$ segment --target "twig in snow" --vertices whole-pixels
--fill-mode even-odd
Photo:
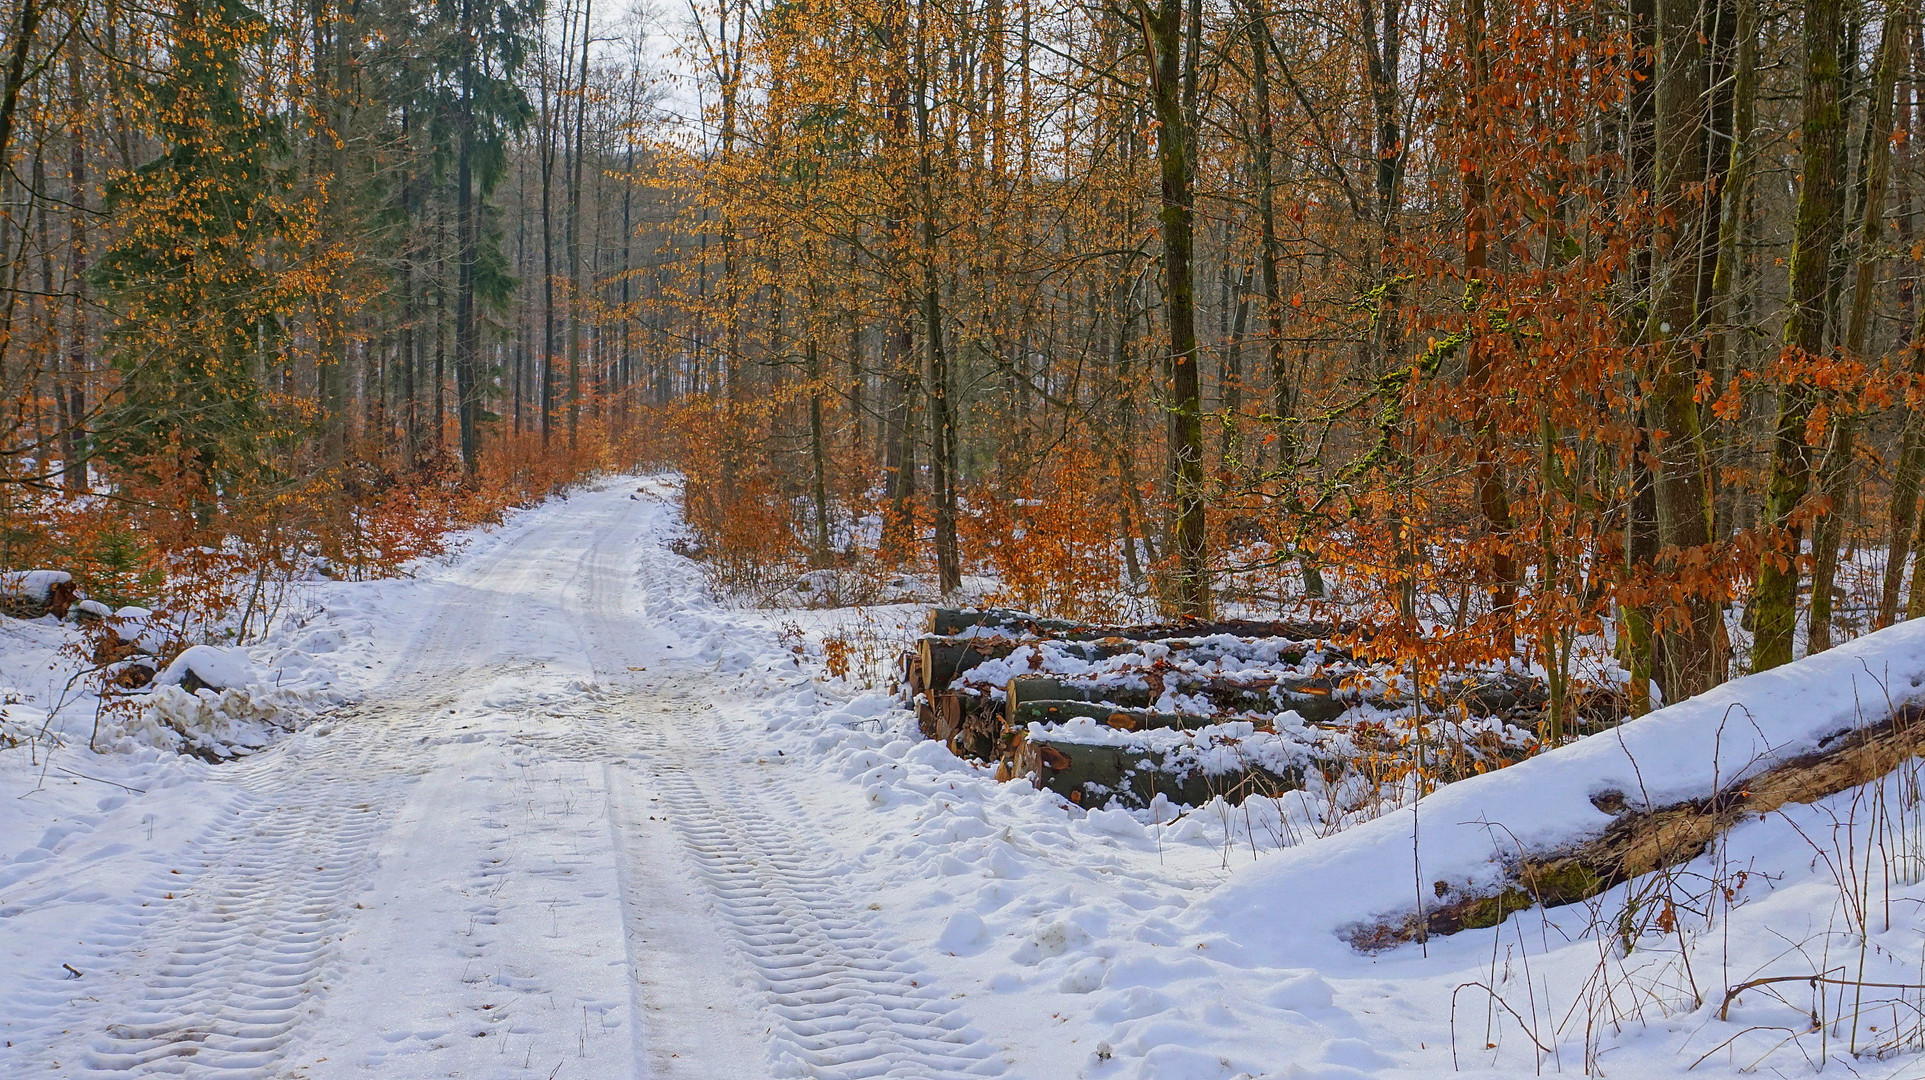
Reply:
[[[90,780],[123,789],[134,793],[145,794],[147,789],[133,787],[82,773],[63,767],[59,767],[59,771],[68,775]]]

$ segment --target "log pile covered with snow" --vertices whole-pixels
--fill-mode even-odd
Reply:
[[[1025,777],[1081,806],[1146,806],[1158,796],[1181,805],[1277,794],[1302,786],[1313,773],[1329,780],[1360,767],[1392,775],[1416,767],[1445,780],[1501,767],[1534,753],[1546,696],[1542,682],[1528,675],[1499,671],[1461,673],[1430,681],[1413,701],[1407,670],[1362,658],[1335,640],[1335,627],[1318,623],[1250,620],[1106,627],[1043,619],[1019,612],[934,610],[927,631],[903,657],[904,682],[916,705],[923,733],[963,757],[996,764],[1004,778]]]

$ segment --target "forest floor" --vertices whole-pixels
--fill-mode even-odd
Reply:
[[[1284,818],[1216,804],[1173,821],[1075,808],[1024,783],[1004,784],[915,735],[913,718],[888,696],[811,672],[796,638],[834,629],[836,613],[729,610],[707,596],[698,567],[668,549],[681,527],[671,482],[619,477],[522,513],[406,580],[323,584],[276,670],[307,672],[314,701],[341,701],[260,753],[222,765],[153,752],[11,749],[0,758],[0,1076],[715,1078],[900,1076],[1199,1080],[1581,1074],[1657,1077],[1763,1069],[1801,1075],[1834,1062],[1863,1077],[1921,1077],[1921,994],[1898,990],[1756,992],[1719,1020],[1723,987],[1750,977],[1852,968],[1863,981],[1920,982],[1867,966],[1867,952],[1918,960],[1925,868],[1887,851],[1882,893],[1839,881],[1841,859],[1823,857],[1860,804],[1838,799],[1742,826],[1630,926],[1600,903],[1369,956],[1340,943],[1327,923],[1413,878],[1410,823],[1385,819],[1327,839],[1279,834]],[[18,685],[50,629],[8,620],[5,676]],[[1883,901],[1885,921],[1844,956],[1839,915]]]

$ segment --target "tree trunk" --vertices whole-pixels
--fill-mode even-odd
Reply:
[[[1263,291],[1268,361],[1283,506],[1290,516],[1287,526],[1293,530],[1300,525],[1295,512],[1299,507],[1295,491],[1298,450],[1293,383],[1290,377],[1284,337],[1284,306],[1279,275],[1280,248],[1275,212],[1275,137],[1269,73],[1270,32],[1261,7],[1253,3],[1249,12],[1249,44],[1252,55],[1252,88],[1256,118],[1255,145],[1252,152],[1260,234],[1257,256]],[[1300,555],[1299,564],[1307,596],[1321,597],[1325,589],[1315,562]]]
[[[1226,264],[1224,276],[1224,307],[1230,322],[1223,339],[1219,384],[1219,407],[1222,414],[1218,456],[1226,468],[1234,464],[1240,471],[1248,464],[1243,462],[1239,436],[1242,405],[1242,344],[1247,330],[1250,307],[1250,269],[1247,264],[1231,275]]]
[[[420,362],[418,301],[417,296],[418,230],[413,202],[415,179],[412,168],[404,168],[399,181],[400,212],[406,224],[398,259],[400,336],[404,404],[403,457],[408,470],[420,465],[421,437],[421,421],[419,405],[418,370]],[[402,123],[405,140],[415,132],[404,115]],[[411,138],[404,154],[411,160],[413,155]]]
[[[1201,394],[1197,353],[1194,266],[1194,137],[1189,82],[1195,76],[1196,56],[1186,48],[1192,35],[1187,33],[1184,0],[1159,0],[1154,15],[1144,14],[1144,31],[1152,60],[1151,84],[1161,191],[1160,229],[1167,308],[1168,353],[1164,364],[1169,416],[1169,484],[1176,510],[1172,537],[1177,559],[1172,593],[1173,613],[1186,618],[1208,618],[1211,602],[1207,554]]]
[[[960,556],[957,528],[956,426],[951,399],[952,378],[944,341],[940,296],[935,280],[934,269],[926,268],[924,303],[924,341],[930,377],[931,481],[936,502],[934,517],[934,542],[940,590],[945,597],[961,587]]]
[[[555,107],[551,104],[549,76],[543,71],[540,83],[540,130],[538,134],[540,159],[540,210],[542,241],[543,348],[540,363],[540,430],[544,449],[549,445],[552,433],[556,387],[555,357],[558,346],[558,331],[555,308],[554,281],[555,271],[552,196],[556,134]]]
[[[1843,341],[1847,358],[1864,360],[1876,276],[1880,236],[1890,165],[1895,90],[1898,70],[1905,60],[1909,8],[1893,4],[1885,14],[1862,153],[1867,160],[1860,234],[1851,302]],[[1819,518],[1814,538],[1814,560],[1807,654],[1822,652],[1831,646],[1832,595],[1844,525],[1843,509],[1854,473],[1856,423],[1854,416],[1842,411],[1837,417],[1821,474],[1821,489],[1829,501],[1829,509]]]
[[[3,84],[0,88],[0,169],[12,174],[12,137],[19,100],[28,77],[28,63],[43,11],[37,0],[23,0],[17,24],[12,29],[12,42]],[[0,319],[0,385],[5,385],[7,370],[6,360],[11,342],[12,313],[17,291],[9,288],[6,304],[7,317]],[[8,198],[0,209],[0,244],[9,242],[13,198]]]
[[[1730,341],[1733,327],[1740,325],[1732,302],[1744,258],[1744,228],[1754,160],[1754,132],[1756,120],[1758,19],[1757,0],[1738,0],[1733,87],[1730,95],[1732,132],[1728,162],[1720,192],[1718,238],[1706,316],[1708,334],[1705,360],[1711,374],[1713,396],[1721,396],[1734,375],[1734,359]],[[1714,472],[1725,464],[1730,430],[1717,424],[1708,440],[1707,459]],[[1713,535],[1728,534],[1729,496],[1721,490],[1713,496]]]
[[[568,365],[568,440],[571,453],[578,449],[581,401],[582,323],[586,299],[582,271],[580,214],[583,179],[585,120],[587,98],[586,85],[589,73],[590,21],[593,0],[584,0],[582,13],[581,54],[577,79],[576,116],[572,141],[572,166],[570,170],[567,215],[567,253],[570,275]]]
[[[344,242],[348,225],[348,187],[345,151],[347,119],[347,57],[348,19],[339,8],[319,0],[314,4],[316,45],[315,70],[318,94],[325,103],[326,129],[316,134],[323,144],[327,187],[325,209],[331,235],[321,239],[322,244]],[[317,311],[323,459],[331,466],[338,466],[346,460],[348,435],[348,331],[340,271],[327,273],[323,286],[330,292]]]
[[[478,470],[480,393],[479,378],[479,337],[475,306],[475,281],[479,230],[474,200],[475,121],[473,100],[475,63],[472,33],[474,0],[463,0],[461,19],[464,47],[462,67],[456,178],[457,284],[455,350],[455,367],[461,459],[465,470],[472,475]]]
[[[1652,391],[1648,406],[1659,548],[1683,558],[1663,567],[1674,578],[1687,573],[1692,553],[1705,551],[1711,541],[1707,470],[1697,401],[1698,274],[1704,248],[1703,231],[1709,227],[1705,190],[1707,109],[1705,48],[1698,6],[1685,0],[1659,0],[1656,8],[1657,76],[1653,94],[1654,122],[1653,192],[1660,219],[1653,238],[1652,301],[1645,337],[1652,344]],[[1657,648],[1663,667],[1662,683],[1667,701],[1678,701],[1707,690],[1725,679],[1721,599],[1708,583],[1683,583],[1685,618],[1667,621]]]
[[[1465,345],[1466,369],[1465,381],[1474,440],[1474,473],[1480,510],[1495,542],[1491,556],[1490,602],[1495,623],[1493,647],[1506,656],[1514,647],[1513,615],[1517,596],[1517,572],[1510,546],[1513,523],[1506,486],[1495,457],[1495,424],[1489,407],[1493,391],[1489,347],[1477,340],[1474,327]],[[1480,161],[1486,139],[1499,137],[1488,117],[1489,41],[1484,0],[1465,0],[1465,52],[1469,83],[1466,94],[1477,122],[1462,160],[1465,215],[1465,288],[1470,317],[1477,319],[1477,305],[1486,284],[1490,222],[1488,188]]]
[[[805,343],[805,363],[810,384],[809,395],[809,415],[811,471],[811,493],[814,512],[814,554],[818,565],[828,565],[830,555],[829,503],[827,493],[826,472],[827,468],[823,408],[822,365],[817,341],[812,332]]]
[[[916,489],[916,425],[914,421],[916,391],[920,383],[912,356],[911,306],[904,296],[884,334],[883,355],[884,386],[887,391],[883,437],[886,508],[879,547],[884,556],[893,560],[904,558],[912,550],[915,535],[914,500]],[[886,42],[890,73],[885,86],[886,114],[888,135],[885,149],[899,155],[904,150],[911,136],[906,36],[908,19],[902,0],[892,0],[886,11]],[[907,227],[902,206],[892,206],[882,228],[885,258],[900,260],[908,246]]]
[[[1900,593],[1914,540],[1921,470],[1925,470],[1925,431],[1921,431],[1920,412],[1906,404],[1898,457],[1895,467],[1889,511],[1889,543],[1876,627],[1890,626],[1897,616]],[[1906,370],[1915,382],[1925,375],[1925,327],[1918,324],[1917,317],[1925,308],[1918,304],[1916,277],[1919,264],[1914,260],[1911,274],[1901,275],[1899,283],[1900,310],[1911,330],[1907,344],[1909,353]],[[1916,100],[1921,89],[1920,80],[1925,74],[1925,28],[1913,26],[1911,75],[1900,97],[1899,123],[1912,135],[1921,116]],[[1901,194],[1898,216],[1900,250],[1910,252],[1916,234],[1912,217],[1915,179],[1912,169],[1911,138],[1899,145]]]
[[[1844,0],[1808,0],[1803,33],[1805,67],[1800,155],[1802,178],[1796,212],[1790,276],[1790,309],[1785,328],[1786,358],[1795,364],[1826,355],[1831,257],[1842,227],[1838,175],[1846,121],[1840,94],[1840,52]],[[1781,539],[1762,562],[1752,600],[1755,624],[1753,671],[1768,670],[1792,660],[1802,527],[1796,516],[1811,484],[1812,448],[1806,441],[1807,421],[1815,402],[1802,372],[1792,372],[1780,392],[1766,498],[1767,523]]]
[[[934,188],[935,150],[929,105],[928,75],[933,59],[929,52],[927,18],[917,20],[916,69],[922,82],[911,96],[915,110],[921,224],[922,332],[929,381],[931,482],[934,496],[934,543],[940,592],[947,596],[961,587],[960,556],[957,528],[957,439],[951,367],[945,344],[941,292],[937,268],[938,205]]]
[[[88,211],[85,107],[86,101],[82,87],[81,62],[77,51],[68,59],[69,103],[73,118],[69,133],[69,157],[70,241],[71,313],[64,385],[55,392],[62,395],[63,424],[61,433],[62,483],[69,492],[85,491],[89,482],[84,429],[87,422],[87,280],[88,268],[87,227]]]

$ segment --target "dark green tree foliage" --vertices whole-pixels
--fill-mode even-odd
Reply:
[[[184,468],[208,495],[260,464],[260,445],[271,424],[260,359],[279,334],[277,282],[267,266],[282,226],[280,194],[289,179],[275,164],[284,144],[279,124],[247,107],[240,94],[243,47],[266,29],[255,13],[234,0],[184,0],[176,6],[170,70],[151,76],[141,94],[165,150],[157,159],[117,179],[107,190],[107,210],[128,226],[93,271],[96,285],[119,313],[108,339],[109,355],[124,377],[118,402],[102,419],[97,437],[102,454],[133,471]]]
[[[441,19],[454,21],[455,81],[443,103],[451,106],[456,152],[455,174],[457,218],[456,369],[462,459],[469,472],[476,468],[484,416],[477,302],[508,297],[498,229],[484,228],[482,208],[506,172],[506,139],[522,129],[531,113],[527,97],[514,80],[524,58],[527,37],[541,16],[541,0],[502,4],[477,4],[475,0],[456,0],[440,5]]]

